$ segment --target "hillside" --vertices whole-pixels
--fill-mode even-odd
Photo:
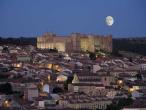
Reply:
[[[144,38],[125,38],[117,39],[113,39],[113,53],[117,53],[119,50],[122,51],[128,51],[144,55],[146,55],[146,37],[142,37]]]

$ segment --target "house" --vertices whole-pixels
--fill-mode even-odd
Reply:
[[[102,98],[96,97],[89,97],[87,94],[78,92],[79,93],[75,93],[72,92],[68,93],[67,93],[60,96],[61,98],[59,101],[59,105],[62,107],[72,109],[76,109],[74,110],[81,109],[93,109],[91,110],[97,109],[101,109],[103,110],[107,108],[107,105],[109,105],[113,102],[111,100],[105,97],[100,97]]]
[[[18,58],[16,59],[18,63],[19,62],[30,62],[31,61],[31,57],[27,55],[21,55],[16,57]]]
[[[24,95],[25,99],[31,101],[35,99],[33,98],[37,98],[39,95],[37,86],[33,84],[32,84],[26,88],[24,92]]]

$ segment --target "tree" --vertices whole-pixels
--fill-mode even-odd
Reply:
[[[0,87],[0,92],[7,94],[12,94],[13,93],[11,84],[9,83],[4,83],[6,84],[1,84]]]
[[[108,105],[106,110],[120,110],[125,106],[131,105],[133,102],[134,101],[130,98],[125,99],[127,98],[125,98],[121,98],[123,99],[119,99],[117,103],[113,103],[110,105]]]
[[[9,51],[8,47],[3,47],[2,53],[9,53]]]
[[[71,84],[74,78],[73,76],[69,76],[65,82],[64,83],[64,90],[68,90],[68,85],[70,82]]]
[[[90,60],[96,60],[96,54],[92,52],[89,53]]]
[[[73,77],[74,76],[68,76],[67,81],[67,83],[72,83]]]
[[[109,106],[108,104],[106,110],[120,110],[120,108],[117,108],[119,107],[115,104],[110,104]]]
[[[64,90],[68,90],[68,81],[65,81],[64,84]]]
[[[53,89],[53,93],[60,93],[64,91],[60,88],[60,87],[56,87]]]

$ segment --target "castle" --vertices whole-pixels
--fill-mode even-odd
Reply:
[[[96,50],[100,50],[100,49],[104,50],[108,52],[112,52],[112,36],[110,35],[106,36],[92,35],[82,34],[78,33],[74,33],[68,36],[58,36],[52,33],[45,33],[45,34],[39,37],[37,37],[37,48],[40,49],[57,49],[58,51],[65,52],[69,52],[67,53],[74,52],[79,52],[86,51],[95,52]]]

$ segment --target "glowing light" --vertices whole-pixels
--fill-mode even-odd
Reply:
[[[48,75],[48,79],[50,82],[50,75]]]
[[[52,64],[48,64],[47,68],[48,67],[50,70],[52,68]]]
[[[55,65],[56,68],[60,67],[58,66],[60,65]]]
[[[8,101],[6,99],[5,104],[8,104]]]
[[[67,76],[61,75],[57,77],[57,81],[61,81],[62,82],[67,80]]]
[[[123,81],[122,80],[118,80],[118,84],[123,84]]]
[[[57,71],[59,72],[63,69],[60,68],[58,68]]]
[[[11,107],[10,106],[10,104],[8,100],[5,100],[3,104],[5,108]]]
[[[21,65],[19,64],[17,64],[17,67],[21,67]]]
[[[65,56],[68,57],[70,56],[66,53]]]
[[[129,92],[133,92],[134,90],[134,88],[129,88]]]
[[[121,79],[119,82],[120,83],[122,83]]]
[[[22,63],[17,63],[12,65],[15,67],[18,68],[22,67]]]
[[[43,87],[44,84],[42,80],[41,84]]]

